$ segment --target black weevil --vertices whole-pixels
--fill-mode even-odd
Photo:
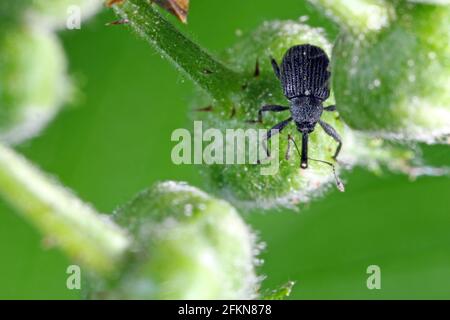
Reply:
[[[274,132],[280,132],[293,120],[298,130],[302,135],[301,160],[301,167],[305,170],[308,166],[308,159],[325,163],[332,166],[334,172],[334,167],[330,162],[308,158],[308,138],[310,133],[314,130],[318,122],[324,131],[339,143],[333,157],[336,161],[342,146],[342,141],[339,135],[333,127],[320,119],[323,111],[335,111],[336,107],[333,105],[327,107],[323,107],[323,102],[328,99],[330,92],[329,86],[330,72],[328,71],[329,59],[324,51],[319,47],[308,44],[292,46],[284,56],[280,67],[272,57],[271,61],[275,74],[281,83],[284,95],[290,101],[290,107],[275,105],[265,105],[259,110],[258,117],[258,121],[262,122],[262,113],[267,111],[280,112],[289,110],[291,114],[289,118],[279,123],[267,132],[266,140],[270,139],[272,135],[272,130],[278,130]],[[339,189],[344,187],[337,177],[336,178]],[[289,136],[289,144],[292,141],[296,147],[295,140]]]

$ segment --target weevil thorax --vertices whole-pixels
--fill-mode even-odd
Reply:
[[[313,131],[322,114],[323,110],[322,101],[312,96],[301,96],[290,99],[290,109],[292,117],[294,121],[299,132],[305,133],[309,133]]]

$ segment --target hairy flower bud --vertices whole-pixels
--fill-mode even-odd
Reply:
[[[66,60],[59,42],[55,35],[39,28],[21,27],[16,26],[8,29],[0,30],[0,140],[9,143],[17,143],[35,135],[53,118],[67,97],[70,87],[66,72]]]
[[[259,278],[255,274],[254,266],[257,249],[254,235],[232,206],[221,200],[214,199],[196,188],[178,182],[163,182],[140,194],[127,205],[119,209],[115,214],[116,221],[128,229],[137,241],[123,277],[109,285],[104,284],[92,287],[89,295],[94,298],[133,299],[250,299],[255,297]]]
[[[450,15],[450,6],[446,5],[414,4],[403,1],[392,1],[394,9],[386,25],[378,30],[366,32],[342,32],[333,51],[333,83],[336,101],[343,119],[353,128],[373,133],[378,136],[431,143],[438,142],[450,133]]]

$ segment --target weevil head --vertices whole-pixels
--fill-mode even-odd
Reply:
[[[298,131],[302,133],[310,133],[314,130],[316,125],[320,118],[323,111],[322,102],[318,99],[311,96],[302,96],[290,99],[291,107],[291,111],[292,117],[296,125]]]

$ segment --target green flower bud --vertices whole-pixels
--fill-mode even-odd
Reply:
[[[209,128],[221,129],[225,138],[224,144],[229,145],[234,141],[226,136],[226,129],[268,129],[290,116],[288,112],[264,114],[263,124],[254,124],[247,121],[257,119],[257,113],[260,107],[266,104],[288,105],[288,100],[283,96],[280,83],[274,74],[270,61],[271,55],[279,62],[287,50],[294,45],[309,43],[321,47],[330,55],[331,45],[325,37],[323,31],[297,22],[289,21],[267,23],[243,39],[227,52],[226,59],[229,65],[234,67],[241,73],[243,86],[242,91],[233,95],[231,103],[212,101],[207,97],[203,97],[195,102],[196,109],[200,105],[211,105],[212,112],[194,112],[195,117],[203,119],[203,133]],[[301,144],[301,138],[294,124],[287,126],[279,136],[279,146],[272,151],[272,160],[277,154],[279,166],[276,173],[272,175],[263,175],[261,169],[269,165],[248,163],[239,165],[221,164],[204,165],[204,172],[210,188],[225,197],[235,205],[246,209],[284,207],[295,208],[322,194],[331,187],[343,188],[339,179],[334,176],[331,166],[317,161],[310,161],[308,169],[300,169],[300,159],[292,143],[290,149],[291,155],[289,159],[285,157],[288,146],[287,138],[289,134],[295,139],[299,149]],[[321,119],[334,127],[341,136],[344,143],[337,164],[332,158],[338,144],[318,126],[310,136],[309,149],[309,157],[313,159],[324,160],[335,164],[337,174],[344,168],[350,168],[356,165],[362,165],[378,171],[386,164],[395,171],[410,172],[410,163],[415,157],[414,153],[403,147],[388,144],[378,139],[369,138],[350,129],[340,120],[338,112],[324,112]],[[325,106],[335,104],[332,96],[325,102]],[[255,63],[259,60],[259,75],[255,76]]]
[[[231,104],[205,100],[195,102],[197,108],[200,103],[212,105],[212,112],[203,113],[203,131],[212,128],[220,129],[225,135],[226,129],[269,129],[274,125],[289,117],[289,113],[264,113],[263,124],[247,123],[258,118],[257,113],[260,107],[266,104],[288,105],[288,101],[283,95],[280,83],[274,74],[270,61],[271,56],[280,61],[287,50],[294,45],[309,43],[322,47],[329,55],[332,47],[326,39],[322,30],[293,21],[265,23],[254,32],[240,40],[236,45],[227,52],[226,61],[241,73],[243,87],[241,91],[236,93]],[[205,166],[205,172],[211,186],[239,206],[273,207],[278,205],[291,206],[308,200],[334,180],[331,168],[321,163],[311,162],[308,170],[301,170],[299,166],[300,159],[292,145],[290,160],[285,160],[285,152],[287,148],[287,135],[291,134],[300,146],[301,142],[294,124],[285,128],[279,140],[279,147],[272,151],[272,158],[278,152],[279,167],[278,174],[262,175],[260,170],[265,166],[250,163],[238,165],[225,165],[217,164]],[[318,128],[310,135],[309,154],[311,158],[330,161],[337,144],[322,130]],[[337,132],[343,133],[344,125],[338,119],[337,113],[324,113],[323,119],[336,128]],[[259,75],[255,76],[255,66],[258,60]],[[230,139],[226,139],[225,145],[233,143]],[[326,102],[332,105],[333,97]],[[202,116],[199,112],[194,116]]]
[[[66,60],[62,49],[58,40],[53,34],[38,28],[17,27],[0,32],[0,140],[9,143],[17,143],[35,135],[55,116],[62,104],[67,98],[70,86],[66,73]]]
[[[108,285],[104,284],[92,287],[89,295],[94,298],[133,299],[250,299],[255,297],[259,279],[255,274],[254,265],[257,248],[254,235],[233,208],[226,202],[212,198],[201,191],[184,183],[164,182],[140,194],[132,202],[118,210],[115,214],[116,221],[127,228],[136,240],[135,246],[128,265],[120,279]]]
[[[337,105],[342,117],[351,127],[373,133],[379,136],[432,143],[450,134],[450,31],[450,6],[406,3],[405,1],[392,1],[393,9],[386,25],[379,29],[364,33],[345,31],[340,35],[333,50],[333,84]]]
[[[32,0],[31,6],[29,12],[29,17],[35,22],[46,25],[53,28],[61,28],[66,27],[67,21],[71,15],[77,14],[79,13],[82,20],[87,19],[97,13],[102,6],[103,2],[102,0]],[[79,10],[79,12],[74,10],[72,9]]]

